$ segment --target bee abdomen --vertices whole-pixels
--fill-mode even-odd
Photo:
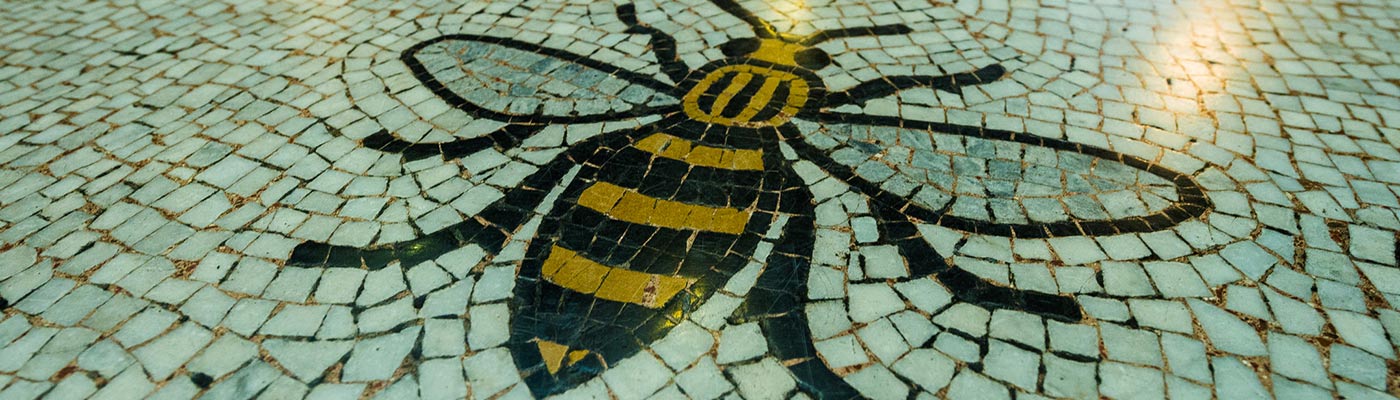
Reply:
[[[587,235],[572,235],[566,232],[550,249],[540,271],[543,279],[568,290],[606,300],[659,308],[696,281],[700,273],[726,269],[715,264],[734,247],[746,230],[763,229],[749,224],[756,215],[761,216],[756,223],[764,225],[771,213],[758,210],[760,202],[750,195],[747,204],[733,204],[716,199],[731,199],[729,191],[754,189],[737,187],[733,179],[762,180],[764,173],[763,150],[722,148],[663,133],[657,133],[645,137],[600,165],[600,174],[579,193],[567,218],[568,231],[590,231]],[[683,190],[655,190],[659,186],[688,179],[697,180],[714,190],[704,194]]]

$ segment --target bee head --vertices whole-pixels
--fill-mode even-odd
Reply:
[[[799,41],[790,41],[773,38],[739,38],[720,45],[720,49],[727,58],[749,58],[763,61],[779,65],[799,67],[811,70],[818,70],[830,64],[831,58],[824,50],[804,44]]]
[[[807,107],[812,96],[819,96],[824,87],[818,76],[812,72],[830,65],[832,60],[829,54],[816,46],[825,41],[848,37],[905,34],[912,30],[903,24],[822,30],[804,35],[781,33],[772,25],[744,9],[732,0],[711,0],[722,9],[753,27],[754,37],[734,39],[719,46],[726,59],[714,61],[699,70],[683,87],[682,108],[689,117],[700,122],[739,127],[756,127],[781,125]]]

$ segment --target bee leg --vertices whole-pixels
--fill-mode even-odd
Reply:
[[[1074,298],[1069,297],[1017,289],[996,285],[963,269],[950,267],[922,235],[913,222],[901,212],[880,201],[872,201],[871,205],[875,215],[882,240],[897,246],[902,256],[907,260],[911,276],[918,278],[933,275],[961,301],[985,307],[1020,310],[1063,321],[1079,321],[1083,316]]]
[[[380,269],[397,260],[404,265],[409,266],[433,259],[453,250],[472,244],[480,246],[488,253],[495,254],[502,248],[511,234],[533,215],[535,209],[564,176],[602,143],[601,139],[609,135],[603,135],[578,144],[569,150],[557,156],[500,198],[486,207],[474,217],[430,234],[412,240],[360,248],[307,241],[296,246],[287,262],[289,266],[320,267],[338,267]]]
[[[961,94],[961,87],[990,83],[1000,78],[1006,74],[1006,69],[999,64],[992,64],[972,72],[954,74],[942,76],[913,75],[897,76],[886,76],[881,79],[864,82],[843,92],[828,94],[826,107],[836,107],[849,104],[860,105],[869,100],[887,96],[906,89],[924,87],[945,91],[956,94]]]
[[[618,18],[628,25],[627,33],[646,34],[651,37],[650,44],[662,71],[676,84],[680,84],[691,71],[687,65],[678,58],[676,41],[672,36],[650,26],[641,24],[637,19],[635,5],[630,3],[617,6]]]
[[[816,353],[804,308],[804,296],[813,249],[815,224],[812,210],[808,204],[806,211],[790,219],[778,244],[770,253],[763,271],[741,305],[730,319],[731,324],[757,322],[767,341],[770,354],[784,363],[795,377],[800,390],[817,399],[845,399],[860,398],[859,394],[840,377],[833,373]]]
[[[493,148],[503,152],[507,149],[515,147],[527,138],[543,129],[544,125],[519,125],[511,124],[484,136],[439,143],[414,143],[399,139],[385,130],[381,130],[365,138],[360,142],[366,147],[390,153],[402,154],[406,161],[414,161],[438,155],[447,160],[468,156],[486,148]]]

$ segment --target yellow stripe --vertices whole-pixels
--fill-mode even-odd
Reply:
[[[611,267],[599,264],[570,250],[554,245],[542,268],[544,279],[560,286],[580,293],[593,295],[599,299],[635,304],[650,308],[660,308],[682,290],[694,283],[695,279],[646,273]]]
[[[657,199],[605,182],[597,182],[585,190],[580,196],[577,204],[584,206],[604,214],[612,218],[628,222],[668,228],[698,230],[732,234],[742,233],[750,216],[750,212],[732,208],[721,208],[687,204],[674,201]]]
[[[733,170],[750,170],[759,171],[763,170],[762,155],[762,150],[754,149],[725,149],[696,144],[688,140],[664,133],[656,133],[638,141],[634,147],[662,157],[683,161],[693,165],[713,168]]]
[[[591,186],[584,191],[578,199],[577,204],[581,205],[606,214],[610,210],[613,208],[622,197],[625,190],[618,186],[601,182]]]
[[[752,79],[754,75],[747,73],[737,73],[734,77],[729,86],[724,89],[717,97],[714,102],[709,113],[711,117],[722,118],[722,113],[729,103]]]
[[[758,91],[750,99],[747,107],[734,119],[740,121],[751,121],[772,99],[773,95],[778,87],[782,82],[781,80],[773,77],[767,77]]]
[[[789,97],[782,110],[778,116],[773,117],[773,121],[784,120],[793,116],[800,110],[802,105],[806,103],[810,91],[806,81],[801,79],[794,79],[790,81],[789,92]]]

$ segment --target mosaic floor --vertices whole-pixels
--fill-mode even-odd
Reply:
[[[1400,3],[1378,0],[1000,0],[827,2],[707,0],[652,2],[123,1],[0,3],[0,327],[0,399],[309,399],[726,398],[1023,399],[1046,398],[1391,399],[1400,394]]]

